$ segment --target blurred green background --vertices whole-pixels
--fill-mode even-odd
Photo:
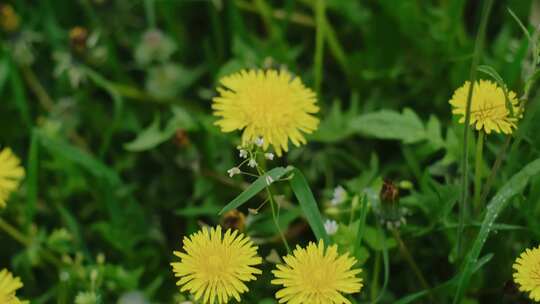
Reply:
[[[448,99],[468,77],[483,1],[449,0],[427,1],[399,0],[215,0],[211,1],[181,0],[56,0],[2,1],[0,53],[0,146],[13,148],[22,159],[27,173],[24,182],[0,216],[25,234],[26,245],[0,232],[0,265],[20,276],[26,286],[17,294],[36,303],[75,303],[79,304],[102,303],[180,303],[188,299],[180,294],[170,269],[173,250],[180,250],[182,237],[199,229],[201,224],[231,224],[217,213],[254,180],[248,177],[228,178],[226,171],[238,163],[239,133],[223,134],[215,126],[210,107],[219,78],[245,68],[287,68],[318,93],[321,124],[306,146],[295,148],[272,165],[294,164],[306,174],[325,218],[336,219],[341,227],[333,238],[343,252],[355,244],[358,221],[348,221],[353,199],[365,193],[377,194],[384,177],[402,185],[401,200],[407,224],[400,227],[402,237],[431,286],[440,286],[435,293],[438,303],[450,303],[456,286],[444,284],[456,274],[460,265],[455,250],[463,127],[452,116]],[[537,245],[540,234],[540,178],[533,178],[525,192],[511,199],[482,252],[485,262],[474,275],[464,303],[528,303],[511,282],[513,260],[524,248]],[[528,40],[508,8],[528,27],[536,42],[540,16],[539,1],[500,1],[495,2],[489,18],[482,64],[492,66],[518,96],[523,92],[524,76],[533,70]],[[403,258],[392,235],[377,228],[378,216],[369,210],[363,248],[357,255],[364,270],[365,289],[352,301],[368,303],[394,303],[423,289]],[[263,278],[251,284],[244,303],[275,303],[269,280],[276,254],[286,254],[267,211],[251,215],[247,208],[257,208],[264,199],[258,197],[239,210],[246,215],[245,230],[260,246],[260,255],[268,257]],[[534,87],[522,122],[504,158],[489,197],[520,168],[540,156],[540,109]],[[303,244],[314,239],[288,186],[279,184],[281,223],[291,244]],[[483,163],[487,175],[505,140],[503,135],[489,135]],[[329,207],[333,189],[341,184],[350,195],[342,210]],[[469,220],[465,233],[472,238],[478,230],[481,218]],[[385,256],[389,256],[388,286],[383,289]],[[409,303],[431,303],[427,297]],[[56,263],[46,259],[47,254],[57,257]]]

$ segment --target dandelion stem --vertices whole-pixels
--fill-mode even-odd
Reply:
[[[469,167],[468,161],[469,155],[469,134],[471,110],[471,104],[474,84],[476,80],[477,67],[482,53],[484,38],[486,31],[487,23],[493,2],[493,0],[487,0],[484,4],[478,33],[476,37],[475,46],[470,73],[470,84],[467,99],[465,116],[463,141],[462,164],[462,172],[461,195],[459,213],[459,223],[458,227],[456,248],[458,257],[461,257],[463,244],[463,231],[468,208],[469,207],[467,203],[469,192],[469,179],[468,181]]]
[[[401,254],[405,259],[417,277],[421,284],[424,289],[429,290],[429,296],[432,303],[438,303],[436,302],[430,287],[420,269],[417,265],[414,259],[410,253],[403,240],[402,239],[398,230],[392,227],[391,231],[398,244],[399,249]]]
[[[476,213],[478,213],[481,209],[481,199],[482,177],[482,171],[483,155],[484,137],[484,132],[480,130],[478,133],[478,137],[476,145],[475,166],[474,194],[474,200],[473,200]]]

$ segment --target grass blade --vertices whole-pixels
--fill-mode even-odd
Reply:
[[[329,239],[325,229],[322,218],[317,203],[309,186],[303,174],[298,169],[294,168],[293,171],[293,176],[290,182],[294,193],[313,232],[318,240],[322,239],[327,244],[329,244]]]
[[[365,224],[367,216],[368,206],[367,195],[366,197],[365,193],[360,202],[361,203],[360,216],[359,214],[360,221],[358,225],[358,228],[356,236],[357,237],[356,244],[354,251],[354,256],[357,256],[361,247],[363,235],[364,233]]]
[[[52,155],[58,156],[81,166],[97,178],[101,179],[111,186],[119,186],[122,184],[120,178],[117,173],[106,165],[89,154],[70,144],[62,140],[50,137],[41,131],[36,131],[38,134],[40,144]]]
[[[33,129],[30,141],[30,148],[28,156],[27,165],[27,204],[25,209],[26,217],[25,228],[29,229],[33,222],[37,203],[38,187],[38,173],[39,151],[39,133]]]
[[[521,171],[516,174],[500,189],[487,206],[487,212],[485,216],[480,230],[468,255],[464,262],[462,270],[459,279],[458,284],[453,303],[456,304],[461,303],[475,266],[477,262],[482,249],[493,227],[495,221],[500,213],[507,205],[509,199],[523,191],[530,179],[532,177],[540,173],[540,158],[526,165]]]
[[[461,196],[459,212],[459,224],[457,234],[457,240],[456,244],[458,257],[462,257],[463,237],[463,233],[467,211],[469,207],[467,203],[469,193],[469,180],[468,182],[469,166],[468,162],[469,160],[469,128],[471,116],[471,104],[474,85],[476,78],[477,68],[482,53],[488,18],[493,4],[493,0],[487,0],[484,4],[478,33],[476,38],[472,64],[470,72],[470,84],[467,97],[466,109],[464,125],[463,147],[462,158],[462,171]]]
[[[323,77],[323,68],[324,46],[324,41],[326,29],[325,14],[325,0],[316,0],[314,10],[315,8],[316,34],[315,48],[314,67],[315,92],[320,97],[322,79]]]
[[[12,66],[10,75],[11,83],[11,87],[14,98],[13,99],[17,108],[20,112],[23,123],[29,128],[32,126],[32,120],[29,107],[25,89],[19,71],[16,67]]]
[[[386,243],[386,239],[384,231],[380,223],[379,222],[377,226],[380,233],[383,238],[381,243],[383,247],[382,250],[383,257],[384,277],[383,285],[380,292],[375,300],[373,300],[373,304],[375,304],[379,302],[382,298],[383,297],[387,287],[389,280],[390,271],[389,264],[388,248]]]
[[[241,206],[268,186],[266,179],[268,175],[275,181],[279,179],[288,173],[292,171],[292,167],[283,168],[285,167],[278,167],[274,168],[258,178],[245,190],[233,200],[224,207],[218,214],[222,214],[229,211],[237,208]]]

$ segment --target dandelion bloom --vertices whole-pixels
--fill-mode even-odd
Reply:
[[[363,286],[362,279],[355,276],[361,272],[361,269],[352,269],[357,260],[347,254],[343,255],[338,254],[336,245],[329,246],[326,250],[323,241],[320,241],[318,245],[311,242],[305,249],[297,246],[292,255],[284,257],[286,265],[277,265],[277,270],[272,271],[276,279],[272,280],[272,284],[285,286],[275,294],[280,303],[286,303],[295,304],[300,303],[323,304],[333,304],[352,303],[341,294],[347,294],[359,292]]]
[[[227,230],[224,235],[219,225],[217,228],[204,228],[189,237],[184,237],[183,244],[184,252],[173,252],[182,261],[171,263],[175,276],[180,278],[176,285],[181,286],[181,291],[188,291],[204,304],[226,303],[233,298],[240,302],[240,294],[249,290],[244,282],[255,280],[254,274],[261,274],[261,270],[252,266],[262,264],[262,260],[257,254],[257,248],[247,236],[236,231]]]
[[[4,148],[0,153],[0,208],[5,208],[7,200],[12,192],[18,188],[20,181],[24,176],[25,173],[24,170],[20,164],[20,161],[13,153],[10,148]]]
[[[535,301],[540,301],[540,246],[532,249],[526,249],[516,260],[513,267],[516,272],[513,275],[515,283],[519,285],[519,290],[525,292],[529,292],[529,297]]]
[[[5,269],[0,271],[0,303],[5,304],[20,304],[24,303],[16,297],[15,293],[19,288],[23,287],[23,285],[19,278],[13,277],[13,275]]]
[[[507,96],[512,108],[513,115],[507,107],[506,98],[503,89],[493,82],[486,80],[478,80],[473,88],[473,93],[471,101],[471,108],[470,125],[475,127],[478,131],[483,129],[488,135],[493,131],[500,133],[511,134],[516,127],[516,123],[520,116],[520,109],[516,95],[513,91],[508,91]],[[465,123],[466,108],[470,82],[466,81],[464,85],[457,89],[449,102],[453,106],[452,114],[463,115],[458,122]]]
[[[273,70],[244,70],[225,77],[220,80],[221,87],[217,89],[221,96],[214,97],[212,106],[215,116],[222,117],[216,123],[223,132],[231,132],[235,130],[243,130],[242,139],[244,145],[253,142],[260,137],[264,138],[263,147],[265,151],[271,144],[278,156],[282,156],[282,151],[288,151],[288,139],[296,146],[307,143],[303,133],[311,133],[317,129],[319,121],[314,115],[320,110],[316,103],[316,95],[312,90],[304,86],[300,79],[283,70],[279,71]]]

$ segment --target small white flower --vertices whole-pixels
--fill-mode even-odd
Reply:
[[[272,153],[265,153],[265,158],[269,160],[273,160],[274,158],[274,154]]]
[[[258,147],[262,147],[264,143],[264,139],[261,137],[257,137],[254,142]]]
[[[238,167],[234,167],[228,170],[227,169],[227,173],[229,174],[229,177],[233,177],[233,176],[241,173],[240,169]]]
[[[248,151],[244,149],[239,149],[239,157],[242,158],[247,158],[248,156]]]
[[[274,182],[274,179],[269,175],[267,175],[265,179],[266,181],[266,183],[268,186]]]
[[[333,220],[329,220],[327,219],[324,223],[324,227],[328,235],[333,235],[337,232],[338,228],[338,226],[337,222]]]
[[[331,204],[335,206],[340,204],[344,202],[345,201],[347,197],[347,193],[345,189],[340,185],[334,189],[333,196],[331,200]]]
[[[63,282],[65,282],[69,280],[70,278],[70,274],[66,271],[62,271],[60,274],[60,280]]]
[[[257,165],[257,163],[255,159],[250,159],[248,163],[248,166],[252,168],[256,167]]]

